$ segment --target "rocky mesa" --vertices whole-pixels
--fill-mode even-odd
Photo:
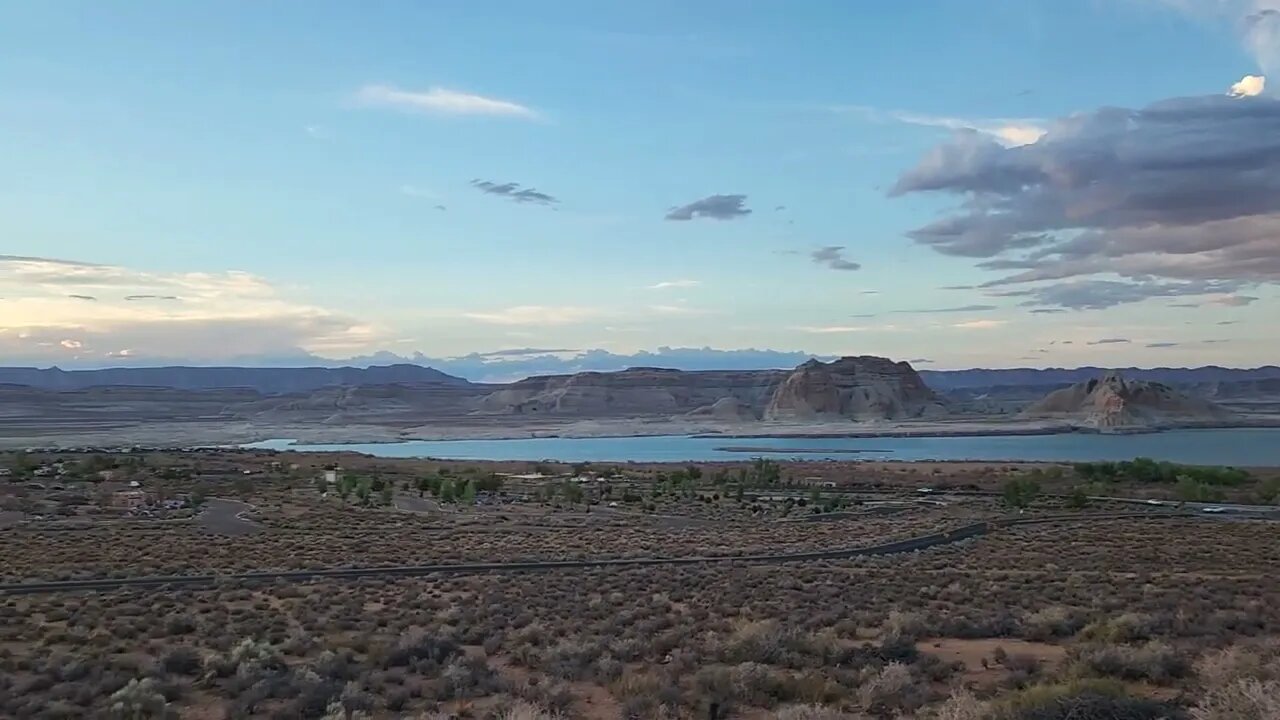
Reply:
[[[804,363],[786,376],[772,394],[763,416],[765,420],[786,421],[815,421],[844,419],[857,421],[886,420],[938,417],[946,414],[946,408],[937,396],[925,384],[910,364],[873,356],[846,357],[827,363],[814,360]]]
[[[1047,418],[1064,420],[1078,427],[1103,431],[1117,431],[1155,429],[1167,426],[1223,423],[1237,419],[1235,414],[1210,401],[1185,395],[1162,383],[1126,379],[1116,372],[1055,391],[1025,409],[1021,415],[1028,418]]]
[[[526,378],[481,398],[477,412],[507,415],[551,415],[581,418],[667,416],[701,417],[734,422],[761,420],[790,422],[847,420],[858,421],[935,417],[945,414],[945,407],[909,364],[871,356],[846,357],[827,363],[813,360],[791,371],[683,371],[655,368],[634,368],[612,373],[595,372]]]

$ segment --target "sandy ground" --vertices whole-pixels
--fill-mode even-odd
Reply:
[[[380,443],[413,440],[475,440],[561,437],[566,438],[627,437],[670,435],[719,437],[727,441],[765,438],[924,437],[1014,435],[1039,435],[1072,432],[1074,427],[1060,420],[976,418],[921,421],[831,422],[810,423],[726,422],[680,418],[652,418],[546,421],[515,423],[492,419],[481,421],[468,417],[409,427],[367,424],[304,424],[245,422],[172,422],[160,421],[89,427],[64,426],[53,428],[0,426],[0,449],[46,448],[125,447],[133,446],[181,448],[236,445],[272,439],[290,439],[306,444]],[[1276,425],[1273,415],[1270,422],[1259,420],[1229,426],[1253,426]],[[728,441],[725,445],[750,445]]]
[[[544,437],[590,438],[671,435],[702,435],[729,438],[805,437],[875,437],[1046,434],[1071,431],[1067,424],[1051,421],[964,420],[921,422],[829,423],[728,423],[679,419],[612,419],[520,424],[478,423],[439,423],[405,428],[375,425],[270,424],[241,422],[148,422],[111,427],[5,428],[0,431],[0,449],[146,446],[151,447],[188,447],[238,444],[286,438],[309,444],[372,443],[411,440],[509,439]]]

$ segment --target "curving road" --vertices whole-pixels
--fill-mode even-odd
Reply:
[[[468,574],[566,570],[575,569],[689,565],[707,563],[780,563],[851,558],[912,552],[980,536],[1000,527],[1060,522],[1123,519],[1158,519],[1199,517],[1192,513],[1160,513],[1147,512],[1086,515],[1064,515],[996,520],[976,523],[948,531],[866,547],[787,553],[745,555],[655,558],[628,558],[490,563],[471,563],[254,572],[222,574],[109,578],[0,584],[0,596],[39,593],[126,589],[159,589],[208,586],[221,582],[303,581],[317,579],[350,579],[368,577],[398,578],[443,574]]]

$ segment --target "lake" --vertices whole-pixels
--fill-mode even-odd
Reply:
[[[611,438],[541,438],[494,440],[419,441],[377,444],[292,445],[290,440],[270,440],[243,446],[250,448],[314,451],[351,451],[384,457],[431,457],[465,460],[545,460],[609,462],[641,461],[658,462],[747,460],[758,455],[777,459],[894,460],[1080,461],[1123,460],[1141,456],[1189,464],[1252,466],[1280,466],[1280,427],[1182,430],[1136,435],[1065,434],[1006,436],[884,438],[721,438],[670,436]],[[750,448],[749,452],[725,452],[724,447]]]

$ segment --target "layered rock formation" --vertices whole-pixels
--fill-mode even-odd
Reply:
[[[909,364],[872,356],[843,357],[830,363],[813,360],[803,364],[787,375],[774,392],[762,416],[768,420],[801,421],[828,420],[891,420],[940,416],[946,413],[945,407]]]
[[[686,416],[739,422],[763,419],[781,421],[873,420],[930,417],[946,413],[941,403],[908,364],[875,357],[846,357],[829,364],[811,360],[792,371],[682,371],[653,368],[634,368],[614,373],[587,373],[529,378],[512,384],[481,399],[478,412],[511,415],[556,415],[589,418],[599,417]]]
[[[1153,428],[1177,425],[1208,424],[1233,420],[1235,414],[1209,401],[1184,395],[1162,383],[1128,380],[1117,373],[1108,373],[1100,379],[1092,379],[1053,392],[1030,406],[1022,413],[1024,417],[1063,419],[1079,427],[1108,431]]]
[[[614,373],[588,372],[569,375],[537,376],[518,381],[481,399],[478,412],[511,415],[567,415],[581,417],[619,417],[687,414],[693,412],[755,418],[768,399],[769,394],[785,374],[785,371],[685,371],[655,368],[632,368]]]

